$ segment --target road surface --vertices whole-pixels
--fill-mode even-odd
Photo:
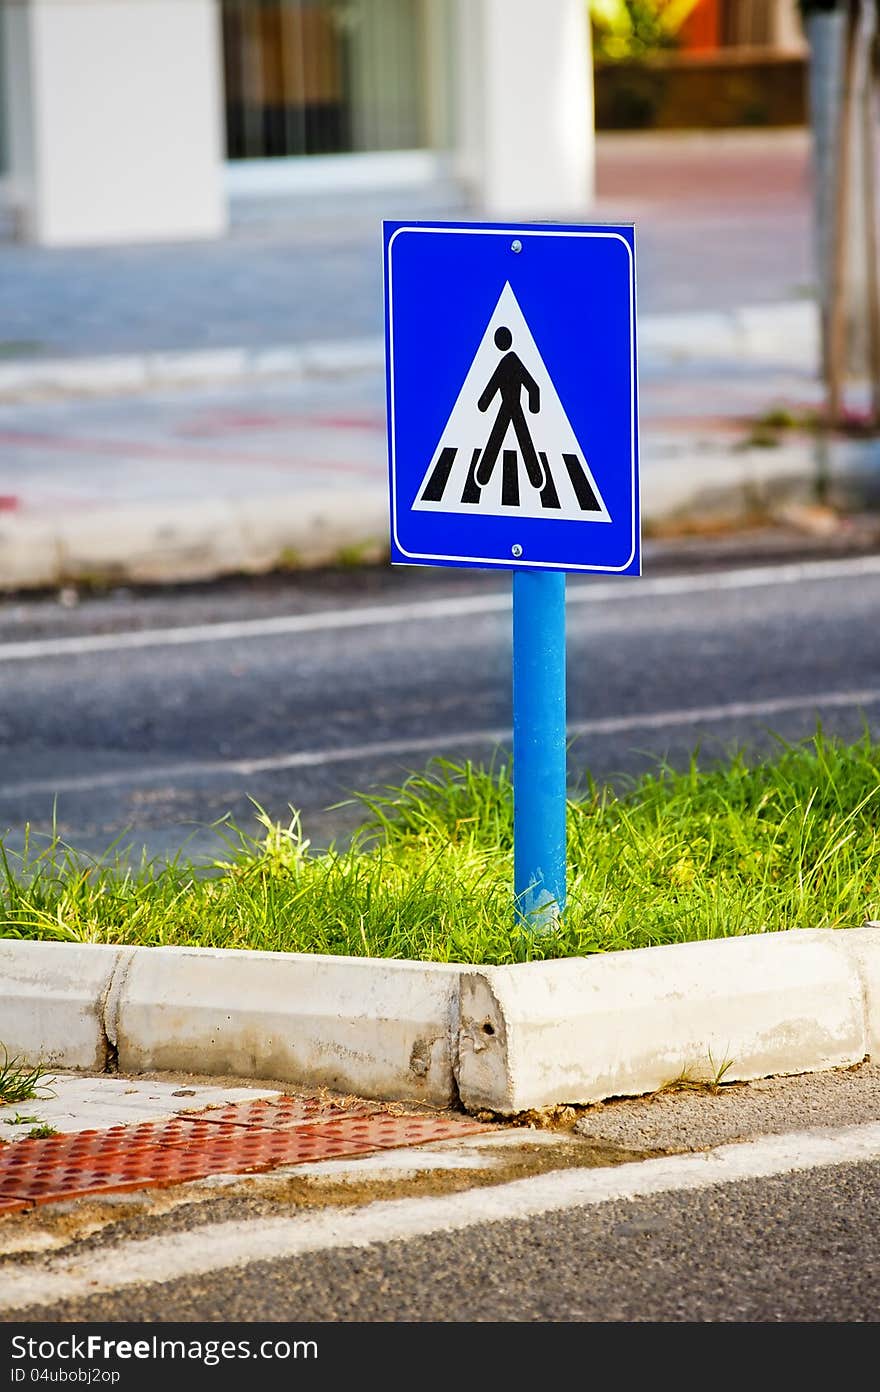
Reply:
[[[119,836],[158,855],[177,850],[186,837],[195,856],[216,854],[221,846],[209,826],[225,816],[255,831],[252,799],[278,818],[297,808],[316,847],[347,834],[362,817],[358,805],[335,806],[353,793],[398,783],[433,757],[484,760],[509,747],[511,646],[508,575],[382,568],[142,595],[120,592],[67,607],[55,600],[10,602],[0,607],[0,829],[15,846],[27,822],[40,835],[53,824],[71,844],[97,852]],[[698,748],[707,761],[735,745],[768,750],[777,735],[794,740],[811,735],[820,716],[826,729],[854,738],[880,711],[880,650],[876,641],[880,558],[730,560],[723,566],[653,566],[645,578],[568,581],[568,699],[570,786],[576,790],[588,770],[598,779],[621,779],[668,759],[680,765]]]

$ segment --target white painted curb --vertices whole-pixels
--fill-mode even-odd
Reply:
[[[826,1070],[880,1055],[880,925],[850,930],[806,930],[624,951],[591,957],[493,968],[328,956],[189,948],[127,948],[0,939],[0,1041],[10,1054],[54,1066],[97,1071],[117,1065],[122,1072],[171,1071],[277,1080],[385,1099],[448,1105],[458,1097],[469,1111],[489,1110],[505,1115],[559,1103],[586,1103],[651,1092],[685,1073],[694,1079],[711,1077],[726,1064],[725,1081]]]
[[[161,388],[266,379],[274,376],[303,377],[334,375],[382,369],[384,362],[384,344],[380,337],[253,348],[237,347],[215,349],[103,355],[93,357],[22,360],[0,364],[0,402],[63,395],[104,395]]]
[[[880,923],[872,923],[868,926],[847,931],[842,941],[854,960],[859,974],[862,987],[866,1037],[866,1053],[876,1060],[880,1060]]]
[[[797,301],[743,307],[725,311],[704,311],[642,316],[638,323],[639,351],[679,360],[699,358],[729,358],[757,361],[779,361],[810,368],[816,366],[820,344],[820,327],[818,306],[813,300]]]
[[[275,1079],[394,1100],[420,1100],[444,1107],[454,1099],[453,1051],[457,1022],[460,967],[332,956],[170,947],[137,949],[120,993],[115,1037],[119,1067],[123,1072],[176,1071]]]
[[[278,568],[297,568],[337,563],[347,554],[368,562],[385,554],[388,523],[387,487],[378,477],[374,484],[341,491],[306,492],[258,498],[212,498],[183,503],[177,500],[108,506],[87,512],[65,511],[49,516],[11,513],[0,516],[0,590],[48,587],[83,581],[109,583],[164,583],[206,580],[229,573],[260,574]]]
[[[821,1070],[855,1063],[866,1057],[869,1037],[876,1037],[877,1020],[866,1020],[866,996],[870,979],[873,1015],[880,975],[880,929],[794,931],[631,950],[586,958],[473,970],[462,978],[458,1076],[460,1096],[467,1109],[490,1108],[505,1115],[557,1103],[592,1103],[609,1097],[646,1094],[685,1074],[694,1079],[712,1078],[726,1064],[726,1081]]]
[[[0,364],[0,401],[63,395],[101,395],[158,388],[266,379],[274,376],[307,377],[383,370],[385,342],[379,337],[249,348],[245,347],[104,355],[91,357],[21,360]],[[719,311],[641,315],[638,322],[639,352],[678,359],[714,357],[790,362],[810,367],[816,363],[819,346],[818,310],[814,301],[800,300]]]

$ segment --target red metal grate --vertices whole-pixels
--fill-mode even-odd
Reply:
[[[275,1098],[262,1098],[249,1102],[226,1105],[194,1112],[182,1112],[178,1114],[181,1118],[197,1119],[206,1123],[222,1123],[264,1128],[281,1128],[348,1116],[373,1114],[382,1110],[380,1104],[358,1100],[344,1104],[316,1099],[283,1096]]]
[[[29,1206],[26,1201],[11,1199],[0,1199],[0,1216],[25,1209]]]
[[[10,1168],[30,1164],[29,1157],[37,1151],[44,1156],[61,1158],[67,1156],[104,1155],[120,1151],[126,1152],[141,1147],[188,1145],[216,1135],[218,1127],[206,1123],[197,1115],[190,1120],[177,1116],[164,1122],[150,1122],[58,1134],[50,1138],[40,1139],[24,1139],[15,1143],[10,1152],[0,1151],[0,1177]],[[224,1129],[236,1133],[240,1129],[228,1124]]]
[[[285,1098],[263,1107],[257,1101],[221,1108],[209,1120],[206,1112],[175,1117],[164,1123],[146,1123],[16,1142],[0,1152],[0,1214],[28,1204],[41,1204],[93,1194],[183,1183],[212,1175],[245,1173],[463,1136],[488,1129],[485,1124],[464,1118],[369,1111],[370,1104],[357,1103],[348,1111],[336,1106],[329,1119],[319,1103],[303,1103],[301,1099]]]

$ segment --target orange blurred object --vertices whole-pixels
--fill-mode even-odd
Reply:
[[[679,48],[689,51],[702,51],[718,49],[720,40],[720,27],[719,0],[700,0],[694,9],[683,23],[678,33]]]

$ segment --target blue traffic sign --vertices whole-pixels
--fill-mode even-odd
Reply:
[[[634,249],[632,226],[522,225],[385,222],[386,381],[391,503],[391,560],[398,564],[639,574],[640,564]]]

